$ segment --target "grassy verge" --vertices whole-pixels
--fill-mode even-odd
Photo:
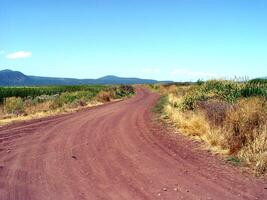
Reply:
[[[153,90],[158,90],[163,96],[164,101],[160,102],[155,109],[171,121],[181,133],[194,138],[205,142],[206,147],[218,153],[226,155],[228,162],[237,165],[244,165],[250,167],[257,173],[266,173],[267,169],[267,82],[263,80],[255,80],[244,82],[239,82],[219,80],[211,80],[213,81],[201,82],[194,84],[176,84],[153,86]]]
[[[68,86],[46,87],[31,87],[28,97],[27,94],[28,88],[19,88],[17,87],[13,88],[9,87],[4,89],[6,92],[1,94],[2,98],[2,103],[0,103],[0,125],[7,124],[14,121],[26,120],[35,118],[39,118],[43,117],[72,111],[87,107],[93,106],[116,100],[125,98],[134,94],[134,87],[126,85],[119,86]]]
[[[166,105],[167,101],[168,101],[167,96],[163,95],[165,96],[161,96],[159,100],[153,108],[152,111],[159,114],[163,113],[165,105]]]

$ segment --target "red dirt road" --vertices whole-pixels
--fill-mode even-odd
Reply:
[[[84,110],[76,113],[16,124],[0,128],[0,199],[47,200],[92,200],[96,199],[105,200],[121,200],[166,199],[170,200],[181,199],[213,199],[220,200],[243,199],[267,199],[266,185],[261,181],[249,175],[242,175],[240,170],[221,161],[207,152],[200,150],[198,144],[181,136],[176,136],[175,141],[165,136],[167,131],[151,119],[150,109],[158,99],[158,95],[139,88],[135,97],[127,100]]]

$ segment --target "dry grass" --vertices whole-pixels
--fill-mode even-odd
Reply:
[[[267,126],[267,106],[265,101],[258,97],[254,97],[247,99],[243,99],[238,102],[234,105],[232,109],[227,112],[225,121],[224,126],[225,132],[229,147],[231,152],[234,153],[238,151],[249,142],[254,141],[262,132],[262,127]]]
[[[168,105],[166,106],[165,107],[165,114],[166,112],[169,118],[177,127],[182,133],[191,136],[196,136],[200,138],[211,130],[205,118],[201,113],[187,112],[180,111],[176,108],[173,107],[169,105]]]
[[[3,115],[1,119],[0,117],[0,126],[1,126],[15,122],[24,121],[35,119],[38,119],[50,116],[55,116],[55,115],[68,113],[80,110],[81,109],[96,106],[103,104],[101,102],[93,101],[91,102],[86,104],[86,106],[80,107],[70,108],[72,107],[66,107],[54,109],[49,108],[48,110],[44,109],[48,107],[49,106],[45,106],[40,110],[39,110],[36,108],[30,107],[32,108],[28,108],[31,112],[31,113],[23,115],[15,115],[17,116],[11,115]],[[39,104],[38,107],[40,106]]]
[[[101,91],[97,94],[96,98],[98,101],[103,102],[109,102],[113,99],[115,95],[114,96],[114,92],[110,91]]]
[[[4,104],[4,112],[8,114],[13,114],[17,115],[23,113],[24,113],[24,106],[23,99],[19,97],[9,97],[5,99]]]
[[[205,101],[202,101],[197,104],[198,110],[200,110],[204,113],[209,122],[211,126],[223,126],[223,122],[225,121],[227,112],[231,107],[232,106],[228,103],[224,101],[215,99],[209,99]]]
[[[5,112],[4,114],[4,110],[3,105],[0,105],[0,116],[4,116]]]
[[[247,143],[241,148],[237,154],[238,156],[239,157],[243,159],[247,165],[251,166],[254,170],[260,173],[266,172],[267,170],[267,127],[266,125],[257,130],[259,131],[260,129],[260,134],[256,137],[253,139],[248,139]]]
[[[258,173],[265,173],[267,170],[267,107],[266,98],[262,97],[241,97],[231,103],[217,95],[203,100],[198,100],[194,110],[181,109],[181,106],[184,100],[184,96],[192,92],[192,87],[180,88],[176,86],[171,87],[169,86],[162,94],[168,94],[168,100],[164,107],[164,115],[167,115],[171,122],[178,128],[180,132],[188,136],[203,140],[207,144],[206,147],[220,153],[229,155],[234,157],[244,164],[252,168]]]
[[[25,113],[30,114],[32,114],[40,112],[47,112],[51,110],[51,106],[53,102],[51,101],[44,101],[46,102],[42,102],[34,105],[30,105],[25,107]]]

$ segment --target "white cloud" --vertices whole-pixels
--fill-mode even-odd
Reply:
[[[7,60],[8,59],[17,59],[24,58],[28,58],[32,56],[32,53],[27,51],[19,51],[6,55]]]
[[[197,71],[192,70],[183,68],[176,68],[178,69],[174,69],[171,73],[171,75],[176,76],[184,76],[188,78],[213,78],[217,76],[217,74],[211,72]]]
[[[160,69],[156,68],[144,68],[140,71],[144,73],[156,73],[160,72]]]

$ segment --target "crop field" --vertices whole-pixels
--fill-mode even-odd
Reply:
[[[65,92],[86,91],[95,94],[107,87],[107,86],[96,85],[90,86],[92,85],[84,85],[80,86],[49,86],[29,87],[0,87],[0,102],[3,102],[4,99],[8,97],[19,97],[24,98],[29,97],[33,98],[42,95],[51,95],[60,94],[64,92]]]
[[[93,85],[83,85],[81,86],[56,86],[34,87],[0,87],[0,120],[8,117],[17,116],[25,116],[41,112],[52,112],[57,110],[72,109],[83,107],[89,104],[98,102],[101,103],[108,102],[114,99],[118,99],[126,97],[130,95],[134,94],[134,90],[132,86],[124,85],[105,86]]]

